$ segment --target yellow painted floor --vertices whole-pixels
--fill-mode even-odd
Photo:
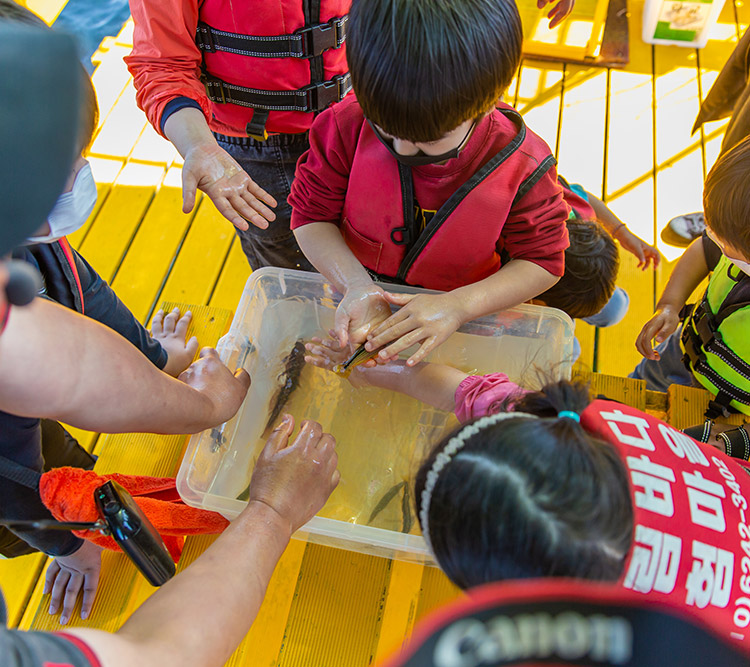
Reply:
[[[689,136],[699,105],[750,19],[742,0],[728,1],[708,46],[702,50],[646,45],[639,40],[642,2],[630,3],[630,64],[622,70],[525,61],[506,99],[523,113],[529,126],[546,140],[559,161],[559,173],[604,199],[631,229],[651,243],[671,216],[700,209],[703,177],[718,153],[724,123],[712,123],[696,136]],[[70,239],[144,323],[163,301],[191,304],[197,315],[194,328],[202,344],[213,344],[227,326],[250,271],[230,226],[204,197],[190,215],[181,214],[180,159],[173,147],[155,133],[135,104],[132,82],[121,59],[130,49],[132,26],[126,25],[121,34],[102,43],[93,77],[101,110],[101,123],[90,158],[99,189],[99,202],[87,225]],[[255,626],[228,664],[254,666],[362,667],[400,645],[418,618],[457,592],[436,569],[293,541],[280,563]],[[638,272],[630,255],[623,255],[619,284],[631,294],[630,313],[620,325],[599,332],[579,323],[577,332],[583,347],[581,369],[597,371],[592,380],[598,391],[669,417],[678,428],[699,421],[705,394],[698,390],[680,390],[666,397],[650,395],[639,382],[620,380],[639,360],[633,342],[672,266],[666,260],[657,271]],[[157,436],[99,436],[75,431],[83,443],[100,455],[97,470],[172,475],[178,467],[185,438]],[[24,628],[56,629],[56,619],[48,616],[39,578],[45,561],[40,555],[0,563],[0,581],[9,603],[11,623]],[[87,625],[113,630],[153,591],[121,555],[106,554],[100,595]],[[53,21],[63,3],[59,0],[28,0],[28,6]],[[211,538],[189,540],[181,567],[200,554]],[[661,247],[668,261],[679,256],[675,248]]]

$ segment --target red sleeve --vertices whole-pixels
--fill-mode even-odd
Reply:
[[[564,251],[569,246],[566,222],[568,215],[568,208],[564,201],[562,189],[557,182],[557,169],[553,165],[527,193],[512,207],[502,232],[502,243],[512,259],[523,259],[534,263],[556,276],[562,276],[564,272]]]
[[[131,54],[124,59],[134,80],[137,104],[146,114],[151,125],[161,134],[160,122],[164,107],[172,99],[183,96],[199,102],[208,123],[210,119],[210,104],[200,79],[201,54],[194,41],[198,20],[198,0],[130,0],[130,7],[134,21],[133,48]]]
[[[455,393],[455,415],[461,423],[466,423],[475,419],[498,412],[509,398],[527,393],[525,389],[510,381],[507,375],[503,373],[495,373],[482,376],[469,376],[461,382]]]
[[[321,113],[313,122],[309,134],[310,148],[299,158],[288,201],[292,208],[291,228],[295,229],[311,222],[327,222],[336,224],[340,222],[352,164],[363,119],[360,108],[352,96]]]

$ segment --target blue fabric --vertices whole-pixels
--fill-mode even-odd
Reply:
[[[581,185],[577,184],[569,184],[569,189],[585,201],[589,202],[589,194]]]
[[[612,326],[618,323],[623,319],[627,312],[629,307],[629,297],[626,291],[620,287],[616,287],[611,297],[605,306],[597,313],[586,318],[582,318],[584,322],[597,327],[607,327]]]
[[[696,386],[692,373],[687,370],[682,361],[683,353],[680,346],[680,339],[682,329],[681,325],[675,332],[655,348],[661,357],[655,361],[644,358],[627,377],[646,380],[648,390],[665,392],[670,385],[675,384],[690,386]]]
[[[265,231],[250,224],[247,231],[235,230],[241,241],[242,248],[253,270],[266,266],[272,266],[309,271],[316,270],[300,249],[290,228],[291,208],[287,201],[299,157],[309,148],[308,133],[271,135],[263,142],[250,138],[216,136],[218,145],[229,153],[256,183],[275,198],[278,204],[274,210],[276,218]]]
[[[169,101],[164,107],[160,121],[160,128],[163,134],[166,120],[174,113],[184,108],[195,108],[202,111],[200,104],[191,98],[184,96],[180,96]]]

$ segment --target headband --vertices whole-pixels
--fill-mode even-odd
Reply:
[[[421,494],[421,501],[420,520],[423,537],[430,552],[434,554],[429,536],[428,519],[431,496],[440,473],[457,453],[463,448],[469,439],[487,427],[506,419],[520,417],[538,419],[538,416],[521,412],[502,412],[486,416],[466,426],[453,436],[442,450],[436,457],[425,479],[425,485]]]

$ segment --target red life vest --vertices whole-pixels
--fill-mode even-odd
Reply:
[[[342,98],[350,89],[345,54],[343,45],[335,48],[336,34],[343,40],[347,13],[351,0],[320,0],[320,17],[312,17],[306,23],[304,10],[308,0],[281,0],[277,2],[232,2],[228,0],[207,0],[201,4],[197,42],[203,53],[203,71],[209,97],[212,101],[212,113],[217,120],[236,128],[238,136],[248,133],[247,124],[252,121],[257,109],[265,109],[269,114],[260,127],[274,133],[298,133],[308,130],[315,114],[309,112],[290,110],[300,107],[290,105],[291,97],[274,97],[274,91],[298,91],[294,98],[298,104],[311,103],[322,109],[331,102]],[[312,51],[320,51],[320,44],[334,44],[319,55],[311,57],[254,56],[237,53],[232,47],[232,36],[269,36],[274,38],[254,44],[267,46],[276,43],[290,44],[288,37],[299,31],[305,32],[304,39],[296,40],[295,44],[308,45]],[[234,86],[252,90],[266,103],[249,106]],[[304,31],[305,26],[324,24],[332,23],[320,29]],[[252,42],[242,46],[252,48]],[[216,46],[223,39],[223,45]]]
[[[381,143],[369,125],[363,122],[352,164],[343,209],[341,228],[345,241],[362,264],[383,279],[446,291],[487,278],[500,268],[502,246],[501,233],[512,206],[556,163],[545,143],[526,128],[520,115],[507,104],[491,113],[501,114],[515,125],[509,143],[474,174],[442,205],[422,231],[416,230],[408,251],[405,241],[414,218],[414,207],[410,168],[401,166]]]
[[[701,444],[658,419],[628,406],[610,401],[596,400],[583,412],[581,422],[586,431],[611,443],[619,452],[628,471],[634,510],[633,544],[622,581],[624,587],[643,594],[663,594],[693,612],[698,611],[706,622],[734,641],[748,642],[750,637],[750,480],[746,468],[709,445]]]

